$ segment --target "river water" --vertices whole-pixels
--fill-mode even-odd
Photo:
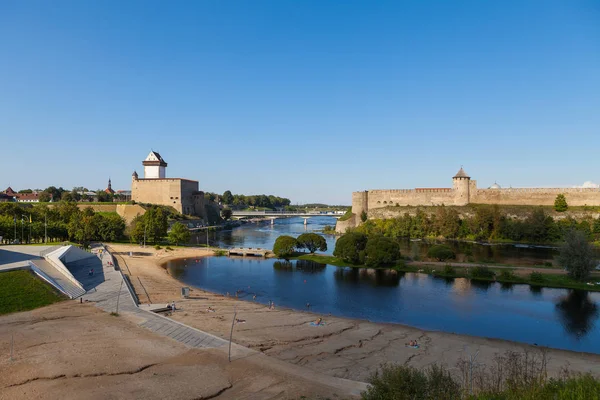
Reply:
[[[600,354],[600,329],[598,304],[600,300],[600,293],[562,289],[534,288],[527,285],[511,285],[475,282],[464,278],[446,279],[415,273],[403,273],[392,270],[378,270],[336,267],[304,261],[284,262],[272,259],[212,257],[198,260],[182,260],[170,262],[167,266],[171,274],[185,284],[222,294],[239,292],[239,298],[250,301],[255,294],[257,301],[267,304],[270,300],[281,306],[304,310],[309,302],[313,312],[370,320],[375,322],[398,323],[427,329],[503,339],[549,347]],[[303,220],[282,220],[272,227],[268,225],[246,225],[229,232],[219,232],[210,238],[212,243],[228,247],[237,246],[271,248],[276,237],[282,234],[298,235],[306,230],[318,230],[330,223],[331,218],[315,218],[314,223],[304,227]],[[529,258],[542,260],[552,258],[551,249],[536,249],[514,248],[514,252],[527,250]],[[333,247],[335,239],[332,235],[328,239],[329,253]]]

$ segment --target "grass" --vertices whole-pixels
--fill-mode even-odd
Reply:
[[[0,273],[0,315],[30,310],[52,304],[65,299],[62,295],[58,294],[50,285],[35,276],[32,272],[25,270],[19,270]]]

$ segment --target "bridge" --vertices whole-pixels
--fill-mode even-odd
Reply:
[[[275,219],[280,218],[300,217],[304,218],[304,224],[308,224],[308,219],[312,217],[327,217],[340,218],[346,213],[344,212],[339,213],[334,211],[328,211],[320,212],[314,211],[310,212],[292,211],[275,211],[271,210],[263,211],[254,211],[232,211],[232,216],[233,218],[262,217],[271,219],[271,224],[273,224]]]

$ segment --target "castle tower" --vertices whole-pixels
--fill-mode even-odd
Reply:
[[[134,170],[133,174],[132,175],[132,180],[138,180],[138,176],[137,171]]]
[[[469,204],[470,200],[470,195],[469,191],[470,183],[470,176],[468,176],[462,167],[453,178],[454,200],[454,205],[463,206]]]
[[[164,179],[166,176],[166,170],[167,164],[162,158],[158,152],[151,151],[147,157],[143,162],[144,168],[144,179]]]

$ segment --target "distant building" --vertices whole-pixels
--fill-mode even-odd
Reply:
[[[132,181],[131,200],[140,203],[145,203],[170,206],[182,214],[198,216],[202,218],[206,218],[206,207],[207,203],[204,197],[204,193],[199,190],[199,185],[198,181],[179,178],[166,178],[166,171],[167,164],[158,152],[152,150],[142,163],[144,167],[144,178],[139,178],[137,172],[132,173]]]
[[[108,194],[113,194],[113,196],[115,192],[112,188],[111,181],[110,177],[108,181],[108,187],[103,191]]]
[[[14,200],[2,200],[5,201],[13,201],[20,202],[35,203],[39,202],[39,193],[35,192],[29,193],[18,193],[14,191],[11,187],[8,187],[3,194],[13,199]]]

